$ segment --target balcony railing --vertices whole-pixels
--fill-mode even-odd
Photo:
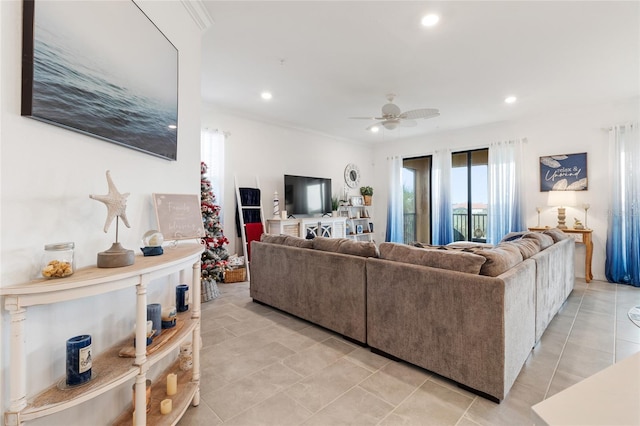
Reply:
[[[487,228],[487,213],[471,213],[471,227],[472,231],[470,237],[470,241],[482,242],[486,242]],[[467,240],[468,213],[453,213],[454,241]]]
[[[480,242],[486,242],[487,228],[487,213],[472,213],[471,217],[472,221],[472,226],[471,241]],[[453,213],[454,241],[467,240],[467,219],[468,215],[465,213]],[[416,217],[415,213],[408,213],[404,212],[404,242],[408,244],[416,241]]]

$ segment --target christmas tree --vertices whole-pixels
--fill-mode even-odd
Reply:
[[[207,169],[207,165],[201,161],[201,209],[205,235],[202,242],[205,247],[201,257],[201,289],[202,301],[205,302],[218,297],[220,293],[216,282],[223,282],[224,276],[224,272],[228,266],[228,261],[229,253],[225,247],[228,243],[228,239],[224,236],[222,227],[219,220],[220,206],[215,204],[215,197],[212,192],[211,181],[205,176]]]

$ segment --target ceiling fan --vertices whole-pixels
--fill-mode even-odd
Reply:
[[[388,130],[393,130],[399,126],[408,127],[413,127],[417,125],[416,119],[424,119],[436,117],[440,115],[439,111],[437,109],[429,108],[422,108],[401,112],[400,108],[395,104],[393,102],[396,94],[387,94],[386,96],[388,103],[384,105],[381,110],[382,113],[380,117],[349,117],[352,119],[361,119],[376,120],[379,121],[367,127],[366,130],[372,130],[373,128],[381,125]]]

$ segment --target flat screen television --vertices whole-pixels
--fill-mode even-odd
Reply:
[[[304,176],[284,175],[285,197],[285,209],[289,215],[312,215],[323,215],[332,211],[331,196],[331,179],[327,178],[308,177]]]

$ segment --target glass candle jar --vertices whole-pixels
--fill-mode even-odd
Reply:
[[[69,276],[73,274],[75,270],[74,255],[74,242],[66,242],[64,243],[47,244],[44,248],[44,253],[41,266],[41,273],[44,278],[60,278]]]

